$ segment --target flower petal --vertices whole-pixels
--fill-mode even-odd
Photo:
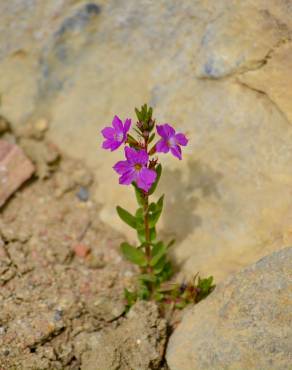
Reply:
[[[110,139],[105,140],[102,144],[102,148],[105,149],[111,149],[109,150],[113,151],[118,148],[121,144],[122,143],[116,142],[117,141]]]
[[[133,164],[137,163],[136,161],[137,155],[137,151],[134,149],[130,147],[127,147],[126,145],[125,150],[125,155],[129,163]]]
[[[122,142],[116,141],[114,141],[111,147],[111,151],[113,151],[120,147],[121,146],[123,142],[121,141]]]
[[[175,135],[175,139],[177,143],[178,144],[184,146],[186,146],[188,142],[188,140],[184,134],[180,133],[179,133]]]
[[[181,149],[180,146],[177,145],[172,147],[171,146],[170,150],[172,154],[180,160],[182,159]]]
[[[147,192],[155,181],[157,176],[157,174],[155,170],[151,170],[145,167],[144,166],[137,174],[137,186],[141,189]]]
[[[122,132],[123,132],[123,125],[122,121],[119,117],[115,115],[112,122],[112,125],[117,133]]]
[[[124,128],[123,129],[124,135],[126,135],[130,128],[131,124],[131,119],[126,119],[124,124]]]
[[[162,139],[156,143],[156,151],[159,152],[167,153],[169,151],[169,147],[167,141],[163,139]]]
[[[129,185],[134,181],[136,181],[136,173],[134,169],[133,168],[123,174],[119,179],[119,183],[125,185]]]
[[[141,150],[136,151],[136,156],[135,163],[138,164],[142,164],[140,165],[145,166],[149,163],[148,162],[149,157],[147,152],[145,152],[147,151],[143,149]]]
[[[112,140],[105,140],[102,144],[102,148],[105,149],[111,149],[112,144]]]
[[[131,170],[132,168],[128,161],[118,161],[113,167],[113,168],[118,174],[122,175],[127,172]]]
[[[109,139],[113,139],[115,132],[115,130],[111,127],[105,127],[101,132],[104,137],[104,138]]]
[[[173,127],[166,123],[166,124],[161,125],[157,125],[156,128],[158,133],[162,138],[167,139],[175,134],[175,131]]]

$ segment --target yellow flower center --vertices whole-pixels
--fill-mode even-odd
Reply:
[[[135,164],[134,169],[135,167],[135,170],[139,171],[142,167],[142,165],[140,164]]]

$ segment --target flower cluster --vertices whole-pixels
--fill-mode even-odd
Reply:
[[[134,290],[125,289],[125,297],[127,310],[139,299],[146,300],[155,300],[163,305],[182,308],[189,303],[195,303],[207,295],[213,289],[211,277],[203,280],[199,279],[197,283],[189,282],[183,290],[181,285],[173,284],[169,287],[164,285],[173,276],[173,270],[171,262],[168,257],[168,250],[174,241],[166,243],[157,238],[156,226],[162,213],[164,202],[164,194],[156,201],[149,200],[156,189],[162,172],[162,167],[158,160],[158,153],[170,153],[181,161],[182,157],[182,147],[188,145],[188,140],[183,133],[176,133],[175,129],[167,123],[157,125],[152,116],[152,108],[144,104],[140,110],[135,109],[138,121],[133,129],[136,135],[130,134],[131,120],[127,118],[124,122],[116,115],[112,122],[112,127],[105,127],[101,132],[104,138],[102,148],[113,151],[124,145],[124,151],[125,159],[117,162],[113,167],[119,176],[119,183],[123,185],[132,185],[135,191],[138,207],[134,214],[117,205],[117,212],[121,220],[137,232],[138,245],[132,245],[126,242],[121,244],[121,252],[126,259],[140,267],[140,271]],[[156,134],[160,137],[155,141]]]
[[[102,142],[102,148],[113,151],[119,148],[122,144],[126,144],[124,151],[126,160],[120,161],[114,165],[114,169],[120,176],[119,183],[123,185],[129,185],[134,183],[143,191],[148,192],[151,187],[154,183],[157,177],[155,167],[159,160],[149,158],[157,153],[168,153],[169,151],[180,160],[182,159],[182,153],[181,146],[187,146],[188,140],[183,133],[176,133],[175,129],[167,123],[156,126],[156,130],[160,138],[150,150],[149,146],[155,137],[154,133],[150,136],[151,131],[155,128],[155,122],[152,118],[152,113],[151,109],[146,111],[145,116],[142,116],[143,112],[136,111],[139,115],[135,130],[138,135],[137,140],[129,134],[131,123],[131,119],[127,119],[123,122],[118,116],[113,117],[112,127],[105,127],[101,132],[105,140]],[[151,112],[149,117],[149,111]]]

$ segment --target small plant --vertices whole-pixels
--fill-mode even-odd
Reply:
[[[139,111],[136,107],[137,124],[133,129],[135,136],[129,133],[131,125],[131,119],[127,119],[123,122],[117,115],[112,122],[112,127],[105,127],[101,132],[104,138],[102,148],[113,151],[125,144],[124,151],[125,159],[116,163],[113,168],[119,175],[119,184],[124,185],[132,185],[135,191],[138,207],[134,215],[118,205],[117,210],[118,215],[126,224],[136,230],[139,242],[136,247],[126,242],[121,244],[121,252],[127,260],[139,266],[141,272],[137,277],[136,289],[132,291],[125,289],[125,297],[128,309],[138,300],[154,300],[163,304],[171,304],[176,308],[183,308],[189,303],[197,302],[205,297],[214,289],[213,278],[201,279],[197,276],[190,282],[182,284],[167,284],[173,274],[173,269],[167,255],[170,247],[175,241],[163,242],[157,238],[156,225],[162,213],[164,201],[164,194],[156,201],[150,201],[150,197],[155,193],[162,171],[162,167],[158,160],[157,153],[170,153],[181,161],[182,157],[182,148],[188,144],[188,140],[183,133],[177,133],[173,127],[167,123],[158,125],[152,117],[153,109],[144,104]],[[159,136],[159,140],[155,142],[156,132]]]

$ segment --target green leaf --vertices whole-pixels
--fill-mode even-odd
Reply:
[[[141,249],[138,249],[134,247],[129,244],[124,242],[124,243],[121,244],[121,250],[126,259],[133,263],[138,265],[139,266],[143,267],[147,266],[147,260],[145,255]]]
[[[156,180],[155,181],[150,189],[148,193],[149,195],[153,194],[154,190],[155,191],[161,176],[162,171],[162,167],[160,163],[155,169],[155,170],[157,174]]]
[[[135,191],[136,198],[139,205],[142,206],[144,205],[144,197],[142,191],[142,190],[137,187],[136,183],[132,183],[134,187]]]
[[[144,224],[143,222],[141,223],[138,222],[137,225],[137,229],[136,227],[137,233],[138,235],[145,234]],[[143,243],[143,241],[140,242]]]
[[[136,292],[132,292],[125,288],[124,291],[124,296],[127,302],[127,306],[130,308],[136,301],[137,299],[137,294]]]
[[[144,214],[143,207],[142,209],[141,207],[137,209],[135,214],[136,220],[137,222],[137,219],[140,223],[143,222],[144,222]]]
[[[152,258],[150,262],[151,267],[152,266],[155,266],[163,256],[165,256],[167,252],[167,249],[163,242],[157,242],[159,243],[155,244],[152,250]]]
[[[156,239],[156,230],[154,227],[150,229],[150,242],[154,242]]]
[[[151,214],[156,211],[156,203],[152,202],[152,204],[151,202],[148,208],[149,213]]]
[[[146,282],[156,282],[156,277],[154,275],[150,274],[142,274],[138,276],[138,279]]]
[[[147,110],[147,104],[144,104],[142,107],[141,112],[142,110],[143,118],[144,122],[147,117],[147,112],[148,108]]]
[[[212,285],[213,280],[213,276],[211,276],[209,277],[204,279],[198,278],[198,286],[201,290],[205,292],[209,290]]]
[[[152,107],[149,107],[148,114],[148,119],[149,121],[152,117],[153,111]]]
[[[173,269],[171,263],[168,261],[167,260],[160,274],[160,282],[163,282],[168,280],[172,277],[173,273]],[[155,266],[156,269],[156,267],[159,263]]]
[[[161,273],[164,269],[167,262],[165,254],[164,256],[162,256],[159,260],[153,267],[154,273],[157,275]]]
[[[140,285],[138,291],[138,297],[143,300],[147,300],[150,296],[150,292],[146,284],[142,281],[140,281]]]
[[[139,130],[135,128],[132,129],[139,135],[137,136],[143,137],[143,136]]]
[[[155,133],[152,133],[149,138],[148,143],[149,144],[152,142],[155,137]]]
[[[199,288],[199,291],[197,299],[198,301],[206,297],[214,290],[215,286],[214,284],[213,286],[213,276],[209,276],[208,278],[202,279],[199,276],[198,281],[197,288]]]
[[[183,301],[179,302],[175,304],[175,308],[180,309],[182,309],[186,307],[187,306],[187,302]]]
[[[163,294],[159,292],[155,292],[154,295],[154,297],[153,297],[155,301],[159,302],[163,300],[164,298],[164,294]]]
[[[147,243],[142,242],[144,243],[142,243],[138,246],[137,247],[138,249],[142,249],[145,248],[146,244]]]
[[[124,222],[133,228],[136,229],[136,218],[131,214],[127,211],[121,207],[119,206],[117,206],[116,209],[119,216]]]
[[[146,241],[145,231],[144,226],[141,225],[141,228],[137,228],[137,234],[138,238],[141,243],[145,243]],[[156,232],[155,228],[151,228],[149,234],[150,232],[150,243],[155,241],[156,237]]]
[[[159,199],[157,203],[153,205],[155,205],[154,210],[153,212],[149,212],[149,216],[150,220],[149,223],[150,227],[154,227],[158,221],[162,212],[164,196],[163,194]]]
[[[138,121],[141,121],[141,116],[142,118],[141,113],[137,108],[136,108],[135,107],[135,111]]]
[[[132,135],[128,134],[127,135],[127,141],[129,144],[133,144],[135,146],[138,144],[137,141]]]
[[[159,199],[156,204],[156,210],[162,210],[163,206],[164,197],[164,193]]]
[[[146,242],[145,235],[145,230],[141,228],[142,229],[138,228],[140,229],[137,229],[137,234],[138,238],[141,243],[145,243]]]

